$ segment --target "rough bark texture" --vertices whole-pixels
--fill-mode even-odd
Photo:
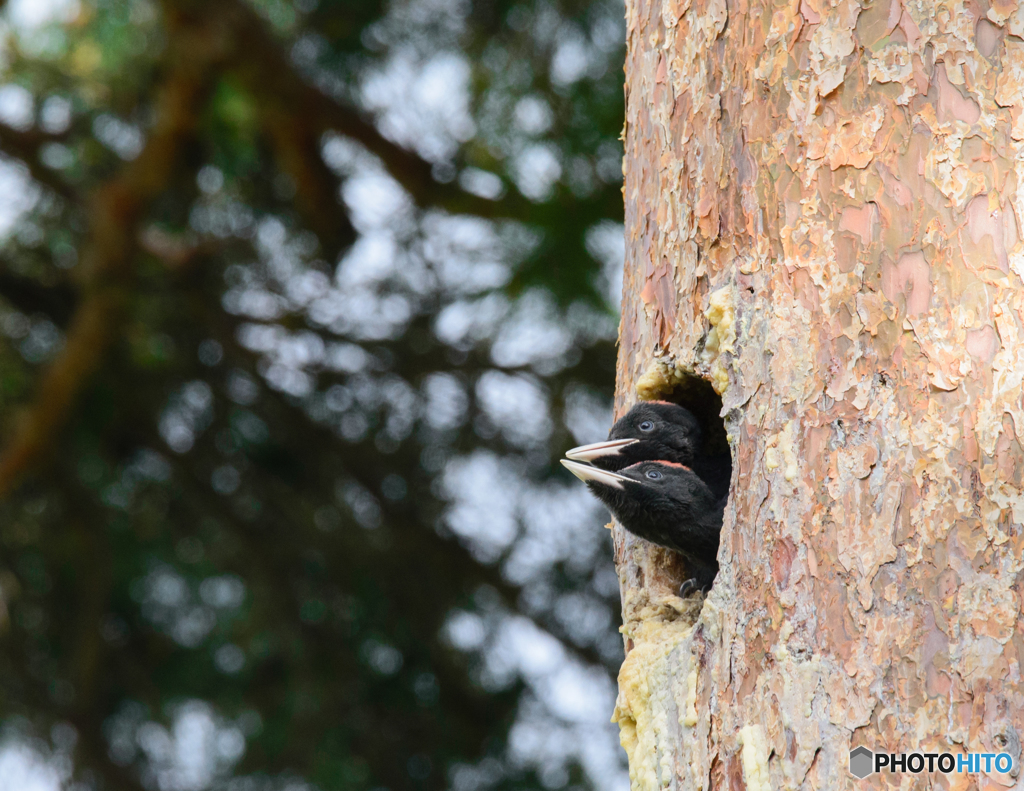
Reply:
[[[1024,201],[1024,5],[934,0],[859,2],[732,0],[629,0],[625,181],[627,256],[617,407],[672,393],[682,370],[698,372],[721,392],[734,462],[733,489],[722,534],[721,573],[702,610],[671,595],[682,573],[673,557],[616,531],[627,646],[617,711],[635,788],[846,788],[849,749],[859,745],[882,751],[1019,751],[1024,719],[1020,572],[1024,565],[1021,434],[1024,430],[1024,248],[1018,236]],[[1019,778],[993,774],[934,776],[939,787],[1003,787]],[[900,780],[874,775],[865,788]],[[904,774],[903,786],[926,782]]]

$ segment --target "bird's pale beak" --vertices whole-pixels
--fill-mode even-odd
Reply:
[[[623,482],[632,480],[626,477],[614,472],[599,469],[590,465],[564,459],[560,462],[574,475],[582,481],[599,483],[617,489],[623,489]]]
[[[603,457],[618,455],[622,449],[639,441],[635,439],[620,439],[590,444],[574,448],[566,452],[566,457],[573,460],[587,462]]]

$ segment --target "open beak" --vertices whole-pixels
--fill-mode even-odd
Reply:
[[[566,452],[566,457],[573,460],[587,462],[603,457],[618,455],[622,449],[639,441],[635,439],[621,439],[595,443],[577,447]]]
[[[564,459],[560,462],[574,475],[582,481],[599,483],[612,488],[623,489],[623,482],[632,480],[631,479],[614,472],[599,469],[590,465]]]

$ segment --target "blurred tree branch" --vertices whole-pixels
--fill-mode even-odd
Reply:
[[[6,301],[22,312],[29,314],[43,312],[59,326],[65,327],[74,311],[77,297],[75,290],[64,281],[51,284],[43,284],[37,278],[25,276],[12,272],[6,267],[0,264],[0,293]]]
[[[487,200],[466,192],[453,183],[441,183],[433,178],[431,163],[383,136],[376,126],[355,108],[343,104],[311,85],[299,74],[279,41],[268,29],[266,24],[252,8],[241,0],[225,0],[212,7],[215,13],[229,14],[239,43],[231,65],[251,93],[260,99],[260,104],[272,107],[287,119],[303,119],[303,127],[300,131],[307,141],[316,140],[328,133],[335,132],[355,140],[380,159],[390,173],[410,194],[418,205],[444,208],[453,213],[468,213],[490,218],[505,217],[523,218],[532,214],[533,204],[512,190],[500,201]],[[253,50],[262,53],[260,58],[247,57]]]
[[[157,96],[154,126],[140,155],[111,180],[102,185],[85,200],[89,218],[89,234],[82,251],[79,272],[82,296],[71,318],[64,347],[42,376],[35,399],[17,419],[13,434],[0,456],[0,497],[9,494],[23,472],[43,455],[67,419],[76,399],[91,374],[99,367],[104,353],[116,337],[130,285],[136,248],[137,227],[154,199],[162,192],[179,156],[182,143],[191,135],[212,80],[212,65],[223,56],[223,39],[203,30],[178,30],[169,49],[168,71]]]
[[[276,103],[260,108],[263,121],[272,142],[279,165],[293,180],[296,190],[296,203],[324,248],[324,258],[333,262],[355,239],[355,232],[347,213],[341,205],[337,178],[324,161],[320,153],[320,134],[306,123],[306,117],[293,113]]]

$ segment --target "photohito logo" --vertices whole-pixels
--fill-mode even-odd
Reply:
[[[925,772],[960,773],[996,772],[1005,774],[1010,772],[1013,767],[1013,759],[1009,753],[923,753],[919,752],[903,753],[874,753],[863,745],[850,751],[849,772],[860,780],[873,773],[883,771],[918,774]]]
[[[859,779],[863,779],[874,771],[873,766],[873,754],[867,747],[860,746],[850,752],[850,772]]]

